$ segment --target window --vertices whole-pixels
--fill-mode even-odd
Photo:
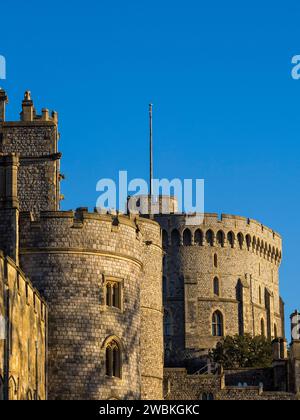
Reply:
[[[218,268],[218,257],[216,253],[214,256],[214,267],[217,268]]]
[[[121,352],[120,347],[117,341],[113,340],[107,344],[106,349],[106,376],[110,377],[121,378]]]
[[[207,243],[209,246],[213,246],[214,244],[214,235],[212,230],[208,230],[206,234],[206,239]]]
[[[212,335],[215,337],[221,337],[224,335],[223,320],[223,316],[220,311],[216,311],[213,315],[212,322]]]
[[[223,231],[219,231],[217,234],[217,242],[219,246],[224,247],[225,237],[224,233]]]
[[[235,237],[233,232],[229,232],[227,236],[228,243],[230,244],[231,248],[234,248]]]
[[[107,280],[106,285],[106,305],[109,307],[114,307],[120,309],[121,309],[122,306],[121,301],[121,281]]]
[[[199,228],[197,231],[196,229],[195,236],[195,244],[199,246],[202,246],[203,244],[203,233]]]
[[[242,250],[243,248],[244,241],[244,237],[242,233],[239,233],[237,237],[238,237],[238,241],[240,249]]]
[[[216,277],[215,276],[213,283],[214,295],[216,296],[220,296],[220,288],[219,279]]]
[[[187,228],[184,232],[183,237],[183,242],[184,246],[191,246],[192,244],[192,235],[190,230],[188,229]]]

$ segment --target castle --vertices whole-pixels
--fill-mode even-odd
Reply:
[[[280,297],[278,272],[282,256],[282,243],[279,235],[256,221],[235,216],[206,214],[202,225],[192,225],[190,216],[176,213],[176,199],[167,198],[171,214],[133,215],[89,213],[85,207],[73,211],[60,211],[61,183],[58,123],[57,113],[43,109],[40,116],[36,113],[30,92],[25,92],[20,121],[6,122],[5,111],[8,100],[6,93],[0,89],[0,320],[2,324],[0,340],[0,399],[96,399],[206,399],[294,399],[300,387],[300,341],[294,340],[288,357],[284,326],[284,305]],[[225,335],[246,334],[266,336],[274,341],[274,367],[268,371],[236,372],[210,371],[204,362],[208,353]],[[238,384],[248,382],[242,389]]]

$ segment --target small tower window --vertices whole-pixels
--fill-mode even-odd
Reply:
[[[212,335],[215,337],[221,337],[224,335],[223,316],[220,311],[216,311],[213,315],[212,322]]]
[[[216,296],[220,296],[220,286],[219,279],[216,277],[215,276],[213,283],[214,295]]]
[[[110,377],[121,378],[121,352],[119,344],[114,340],[111,341],[111,342],[107,344],[106,349],[106,376]]]
[[[214,256],[214,267],[217,268],[218,268],[218,256],[216,253]]]
[[[110,307],[114,307],[120,309],[121,309],[122,305],[121,298],[121,282],[119,281],[108,280],[106,283],[106,306]]]

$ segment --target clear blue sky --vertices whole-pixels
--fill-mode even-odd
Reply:
[[[64,154],[62,169],[67,178],[62,188],[65,195],[64,210],[80,206],[94,207],[97,196],[95,189],[96,181],[103,177],[117,178],[118,171],[128,169],[130,177],[148,177],[148,102],[155,103],[155,167],[157,177],[206,178],[206,211],[237,214],[257,219],[281,233],[284,239],[284,260],[281,271],[281,291],[286,304],[286,317],[300,304],[299,247],[300,236],[299,195],[300,167],[299,163],[300,139],[300,82],[291,78],[291,57],[300,53],[300,1],[226,1],[176,0],[52,1],[47,4],[34,0],[26,2],[13,0],[1,3],[1,29],[0,52],[7,60],[7,80],[1,83],[9,92],[10,102],[8,117],[14,120],[20,109],[20,103],[24,90],[31,89],[37,109],[46,106],[59,112],[61,138],[60,149]]]

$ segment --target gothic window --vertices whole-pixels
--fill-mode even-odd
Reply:
[[[120,309],[121,309],[122,305],[122,301],[121,303],[122,298],[121,287],[121,281],[107,280],[106,283],[106,306],[110,307],[114,307]]]
[[[212,322],[212,335],[215,337],[221,337],[224,335],[223,316],[221,312],[220,311],[216,311],[213,315]]]
[[[196,245],[201,246],[203,245],[203,233],[200,229],[196,230],[195,235],[195,236],[194,240]]]
[[[192,244],[192,235],[190,230],[188,229],[187,228],[184,232],[183,237],[183,242],[184,246],[191,246]]]
[[[121,355],[121,351],[120,346],[116,340],[112,340],[107,344],[106,349],[106,376],[113,378],[113,377],[117,378],[121,378],[121,362],[122,364]]]
[[[246,236],[246,241],[248,250],[250,250],[251,246],[251,236],[249,235]]]
[[[216,253],[214,256],[214,267],[217,268],[218,268],[218,256]]]
[[[220,286],[219,279],[216,277],[215,276],[213,283],[214,295],[216,296],[220,296]]]
[[[213,246],[214,244],[214,235],[212,231],[213,230],[208,230],[206,234],[206,239],[207,243],[209,246]]]
[[[229,232],[227,236],[228,243],[230,244],[231,248],[234,248],[234,245],[235,237],[233,232]]]
[[[217,242],[219,246],[224,247],[225,236],[223,231],[219,231],[217,234]]]
[[[244,237],[242,233],[239,233],[238,236],[237,236],[240,249],[243,249],[244,239]]]
[[[172,241],[172,246],[180,246],[180,235],[179,231],[175,229],[175,230],[172,231],[171,239]]]

